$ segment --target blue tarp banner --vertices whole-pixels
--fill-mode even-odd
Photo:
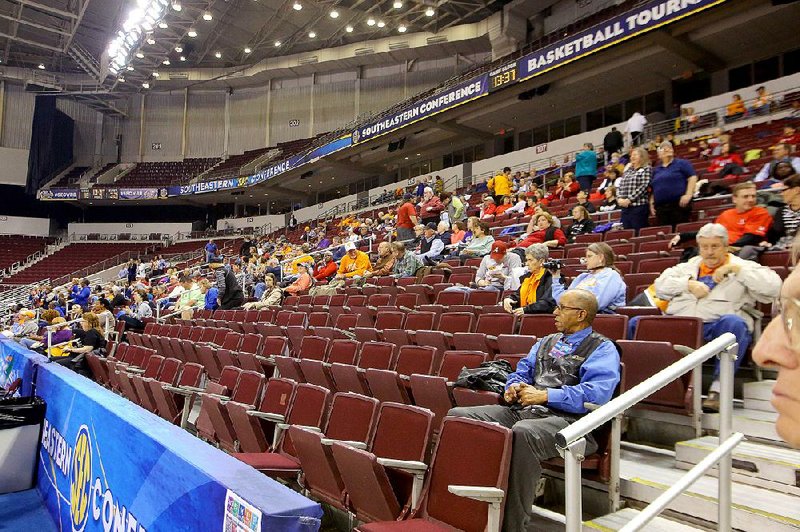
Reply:
[[[352,134],[352,143],[357,144],[385,134],[426,118],[453,108],[488,94],[488,74],[484,74],[420,101],[409,107],[379,120],[357,128]]]
[[[40,364],[47,363],[47,358],[31,351],[16,342],[1,335],[0,336],[0,388],[4,388],[19,378],[23,380],[19,391],[19,395],[31,395],[35,374],[35,365]]]
[[[250,532],[269,531],[318,531],[322,514],[320,505],[276,482],[188,433],[62,366],[50,364],[39,367],[36,392],[48,403],[41,444],[37,486],[51,514],[63,531],[123,531],[127,532],[186,531]]]
[[[617,16],[551,45],[524,56],[518,60],[519,81],[539,75],[578,59],[633,37],[721,3],[726,0],[655,0]]]

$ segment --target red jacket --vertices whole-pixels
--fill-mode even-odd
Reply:
[[[338,265],[332,260],[324,265],[318,265],[314,268],[313,272],[313,276],[316,281],[328,280],[331,277],[337,273]]]
[[[535,243],[544,243],[546,241],[546,234],[547,230],[538,230],[531,233],[522,241],[516,247],[525,248]],[[558,247],[562,247],[566,245],[567,241],[566,236],[560,228],[555,228],[552,239],[558,241]]]
[[[426,202],[422,203],[419,210],[420,214],[420,218],[424,219],[429,218],[437,217],[445,208],[445,207],[437,196],[434,195],[431,199]],[[428,209],[431,208],[430,212]]]

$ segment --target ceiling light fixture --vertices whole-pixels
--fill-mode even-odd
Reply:
[[[45,69],[45,65],[42,63],[41,62],[38,66],[39,69],[43,70]]]
[[[150,84],[148,82],[144,82],[143,81],[142,86],[144,89],[148,89],[150,88]]]
[[[143,39],[149,44],[155,44],[155,40],[151,34],[156,26],[163,28],[169,27],[163,19],[170,7],[176,10],[181,10],[180,2],[176,0],[136,0],[136,7],[129,12],[111,41],[106,51],[109,61],[109,69],[113,75],[125,69],[133,53],[141,46]]]
[[[403,2],[398,0],[393,3],[394,10],[395,9],[401,9],[403,6]]]
[[[175,48],[175,51],[178,53],[182,53],[183,51],[183,47],[181,45],[177,45]]]
[[[244,49],[244,53],[246,54],[250,54],[252,51],[253,50],[249,47],[245,47]]]
[[[128,67],[127,65],[127,70],[129,71],[133,71],[134,69],[134,67],[130,65]]]
[[[381,28],[385,27],[385,22],[381,20],[382,21],[378,21],[377,24],[378,27]]]
[[[167,66],[171,65],[170,64],[170,60],[169,59],[165,59],[162,61],[162,65],[163,64]]]
[[[137,52],[135,55],[137,58],[142,59],[145,57],[143,53],[141,52]]]
[[[160,73],[156,71],[155,71],[151,73],[154,78],[158,78],[160,75]]]
[[[188,36],[192,38],[197,37],[197,33],[195,29],[194,28],[190,28],[187,33]]]
[[[407,31],[407,27],[403,24],[401,24],[398,28],[398,32],[400,33],[404,33]]]
[[[347,33],[351,33],[355,30],[354,29],[351,25],[347,25],[349,26],[346,26],[345,30]]]
[[[216,53],[214,54],[217,59],[221,58],[222,56],[221,52],[217,51],[218,52],[214,52]]]
[[[435,13],[434,9],[430,7],[426,9],[425,14],[425,15],[429,17],[433,17]]]
[[[202,16],[203,20],[208,21],[214,20],[213,19],[213,14],[209,11],[204,11]]]
[[[294,2],[293,6],[292,6],[294,10],[298,11],[302,10],[303,7],[301,3],[299,2]]]
[[[314,39],[316,37],[316,33],[314,31],[310,31],[308,35],[309,38]]]
[[[121,76],[120,76],[116,79],[118,79],[118,82],[124,83],[125,82],[125,78]]]
[[[182,55],[183,56],[180,56],[179,60],[182,62],[186,61],[186,57]]]
[[[339,13],[336,9],[330,11],[330,17],[335,19],[339,17]]]
[[[375,19],[371,18],[370,17],[367,21],[367,25],[370,26],[374,26],[376,23]]]
[[[162,21],[158,23],[158,27],[161,29],[166,29],[168,28],[168,24],[164,21]]]
[[[281,45],[281,41],[275,41],[274,44],[275,47],[280,47]]]

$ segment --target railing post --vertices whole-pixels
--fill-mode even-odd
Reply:
[[[565,464],[565,484],[566,532],[580,532],[582,528],[582,497],[581,468],[580,463],[584,458],[586,443],[585,438],[580,438],[559,451],[563,456]]]
[[[697,366],[692,371],[692,375],[691,377],[693,390],[692,401],[692,419],[695,431],[695,437],[698,438],[702,436],[702,399],[701,395],[702,391],[702,366]]]
[[[618,415],[611,421],[611,439],[610,444],[611,448],[609,473],[608,500],[609,506],[608,511],[612,513],[620,510],[620,493],[621,489],[620,482],[620,449],[621,441],[622,415]]]
[[[734,375],[734,362],[738,353],[738,344],[733,344],[719,354],[720,366],[720,405],[719,432],[718,436],[720,444],[725,441],[731,436],[732,428],[733,395]],[[718,482],[718,530],[722,532],[731,531],[732,473],[732,457],[729,453],[721,458],[718,467],[719,471]]]

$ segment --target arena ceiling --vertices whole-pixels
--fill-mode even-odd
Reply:
[[[0,61],[8,78],[17,69],[26,72],[24,79],[51,90],[70,92],[126,92],[142,90],[142,83],[152,79],[152,72],[170,67],[225,69],[253,64],[266,59],[356,43],[405,33],[424,32],[435,33],[457,25],[479,21],[501,9],[509,0],[160,0],[169,4],[161,23],[133,50],[139,54],[129,63],[132,68],[121,73],[122,82],[108,73],[104,52],[138,0],[0,0]]]

